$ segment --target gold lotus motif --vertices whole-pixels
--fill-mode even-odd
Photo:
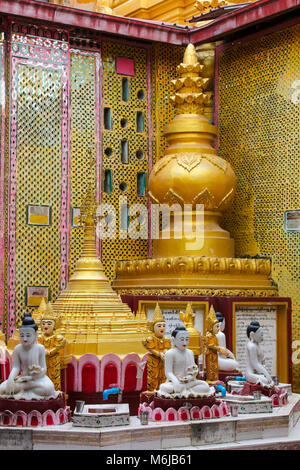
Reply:
[[[184,153],[177,155],[176,159],[178,164],[184,168],[189,172],[191,171],[201,163],[202,159],[202,158],[201,154],[193,153]]]

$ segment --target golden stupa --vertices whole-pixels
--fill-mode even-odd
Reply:
[[[142,340],[147,329],[147,321],[145,316],[141,315],[135,316],[127,304],[123,303],[120,297],[112,288],[104,272],[103,265],[96,253],[95,222],[95,202],[90,189],[81,209],[81,220],[84,220],[85,231],[83,252],[76,265],[75,270],[68,283],[67,287],[60,294],[53,304],[53,311],[60,313],[61,323],[60,333],[64,335],[69,344],[70,352],[75,356],[80,356],[86,353],[93,353],[100,357],[108,353],[114,353],[122,357],[133,352],[142,356],[147,352],[142,345]]]
[[[200,76],[204,66],[199,63],[194,45],[189,44],[185,51],[183,61],[178,67],[179,77],[172,81],[176,92],[170,99],[176,109],[176,115],[166,127],[164,131],[168,144],[165,154],[153,167],[149,176],[149,195],[154,206],[180,207],[179,213],[171,212],[169,221],[166,225],[162,218],[159,224],[160,236],[153,239],[153,258],[133,261],[119,261],[116,265],[116,278],[112,285],[119,294],[146,295],[209,295],[262,296],[279,295],[270,278],[270,259],[262,259],[235,258],[234,241],[226,230],[220,227],[219,222],[223,214],[230,206],[234,198],[236,183],[235,173],[227,161],[218,156],[214,143],[217,133],[216,128],[204,115],[205,104],[211,97],[204,91],[210,79]],[[162,236],[166,226],[170,234],[169,238]]]

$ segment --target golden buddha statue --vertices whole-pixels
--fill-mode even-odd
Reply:
[[[54,312],[50,302],[49,302],[40,317],[40,322],[42,334],[39,335],[38,342],[44,346],[46,351],[46,356],[47,374],[54,384],[56,390],[61,390],[61,369],[63,369],[63,362],[60,356],[63,356],[66,345],[66,341],[63,336],[54,332],[60,327],[60,318],[58,314]]]
[[[213,306],[211,306],[208,316],[206,320],[206,332],[205,341],[206,351],[205,355],[206,371],[206,381],[211,384],[215,383],[218,379],[218,353],[221,353],[223,356],[228,357],[230,356],[230,351],[223,347],[219,345],[217,335],[220,329],[219,321],[215,313]]]
[[[157,302],[152,321],[148,322],[149,334],[142,342],[143,346],[149,351],[147,366],[147,391],[151,392],[159,389],[160,385],[166,380],[164,366],[164,360],[165,352],[171,348],[171,340],[165,336],[166,324],[158,303]]]

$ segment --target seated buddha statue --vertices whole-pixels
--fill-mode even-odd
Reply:
[[[171,348],[171,342],[169,338],[165,336],[166,324],[158,303],[157,302],[152,321],[148,323],[149,334],[147,336],[143,341],[143,345],[149,351],[147,362],[147,391],[151,392],[158,389],[161,383],[166,380],[165,373],[164,360],[166,351]]]
[[[35,399],[40,400],[46,400],[52,398],[56,398],[60,392],[56,392],[53,383],[46,374],[46,368],[45,351],[44,346],[37,344],[37,332],[38,328],[36,324],[29,313],[25,313],[22,323],[19,329],[20,343],[14,349],[12,357],[12,368],[7,380],[0,385],[0,397],[11,398],[18,400],[22,399],[29,400]]]
[[[218,341],[218,345],[230,352],[226,356],[222,352],[218,352],[218,367],[219,371],[233,372],[239,370],[239,365],[232,352],[226,348],[226,337],[224,333],[225,327],[225,319],[221,312],[216,312],[216,317],[219,322],[219,330],[216,336]]]
[[[215,392],[214,388],[209,386],[207,382],[197,379],[198,367],[195,363],[193,352],[187,348],[189,340],[189,333],[184,326],[178,326],[172,333],[173,344],[171,349],[166,352],[165,357],[165,374],[167,379],[166,382],[162,383],[157,393],[157,396],[171,398],[192,398],[214,396]]]
[[[264,366],[264,356],[261,344],[263,341],[263,330],[261,326],[258,321],[252,321],[247,328],[247,333],[248,341],[246,347],[246,357],[247,363],[246,368],[246,372],[245,376],[247,381],[253,384],[259,384],[265,386],[273,386],[274,384],[271,376]]]
[[[38,342],[44,346],[46,354],[47,374],[54,384],[56,390],[61,390],[61,379],[62,359],[61,355],[64,351],[66,340],[62,335],[55,333],[60,324],[60,317],[53,310],[50,302],[49,302],[40,317],[40,321],[42,334],[38,338]]]

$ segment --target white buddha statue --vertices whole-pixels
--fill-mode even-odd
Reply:
[[[227,349],[226,344],[226,337],[224,333],[225,327],[225,319],[220,312],[216,312],[216,316],[219,321],[219,330],[216,336],[218,341],[218,345],[223,348],[227,350],[227,356],[218,351],[218,367],[219,371],[233,372],[239,370],[239,366],[238,362],[231,351]]]
[[[157,393],[157,396],[171,398],[191,398],[212,396],[216,393],[214,387],[210,387],[207,382],[196,379],[198,372],[198,366],[195,364],[193,352],[187,348],[189,341],[189,332],[183,327],[177,327],[172,333],[172,348],[165,353],[165,375],[167,379],[166,382],[162,383]]]
[[[56,398],[60,392],[55,390],[53,383],[46,374],[45,349],[43,345],[37,344],[38,332],[38,328],[34,321],[29,313],[25,313],[22,324],[19,329],[20,343],[14,349],[12,357],[12,369],[7,380],[0,385],[0,397],[9,398],[30,400],[34,399],[41,400],[46,400],[52,398]]]
[[[264,366],[264,355],[261,346],[263,339],[263,330],[258,321],[252,321],[247,328],[247,332],[248,340],[246,347],[246,357],[247,361],[246,370],[246,380],[253,384],[258,384],[270,386],[274,385],[272,378]]]

